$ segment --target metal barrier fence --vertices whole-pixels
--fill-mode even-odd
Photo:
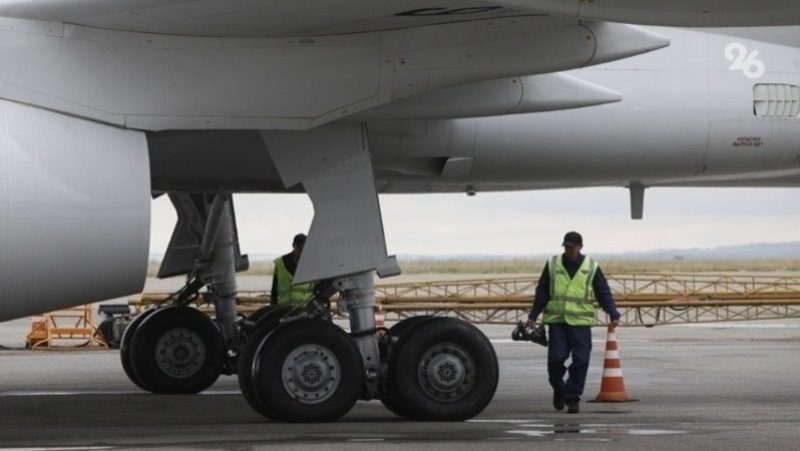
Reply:
[[[628,326],[649,326],[667,324],[795,318],[800,318],[800,277],[781,275],[677,274],[616,274],[607,276],[622,316],[620,324]],[[512,324],[528,316],[538,279],[529,277],[463,280],[382,284],[376,286],[376,296],[387,323],[418,315],[453,316],[475,323]],[[239,298],[240,313],[246,314],[270,302],[266,292],[241,292]],[[166,294],[144,295],[140,301],[132,301],[132,305],[141,307],[164,301]],[[605,324],[607,319],[603,311],[598,310],[598,324]],[[333,309],[342,318],[334,300]]]

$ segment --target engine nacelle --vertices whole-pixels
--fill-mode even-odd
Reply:
[[[143,133],[124,130],[11,102],[0,100],[0,321],[130,294],[141,291],[146,275],[149,246],[150,209],[150,178],[146,139]]]

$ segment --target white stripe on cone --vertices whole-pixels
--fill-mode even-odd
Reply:
[[[616,377],[621,378],[623,377],[623,373],[621,368],[607,368],[603,370],[603,376],[604,378],[611,377]]]
[[[617,350],[610,350],[605,352],[605,359],[614,359],[619,360],[620,358],[619,351]]]

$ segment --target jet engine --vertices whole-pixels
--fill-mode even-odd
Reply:
[[[60,114],[0,99],[0,321],[139,292],[145,280],[149,246],[150,198],[150,179],[147,146],[144,134]]]

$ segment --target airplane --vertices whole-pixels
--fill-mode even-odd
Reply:
[[[465,420],[478,414],[491,402],[498,380],[497,356],[487,338],[471,324],[452,318],[413,317],[385,331],[375,330],[373,276],[390,277],[401,270],[386,248],[378,194],[502,191],[592,186],[625,186],[631,191],[631,217],[642,218],[645,189],[662,186],[800,186],[800,9],[791,1],[641,0],[310,1],[166,0],[0,0],[0,305],[0,321],[140,292],[146,275],[151,197],[168,195],[179,216],[158,277],[186,275],[186,285],[165,304],[138,316],[126,330],[119,355],[130,381],[152,393],[198,393],[211,386],[221,374],[236,374],[247,404],[265,417],[279,421],[333,421],[345,415],[359,399],[378,399],[399,416],[422,420]],[[239,248],[232,195],[243,192],[307,192],[316,210],[294,281],[316,283],[316,295],[304,305],[269,307],[243,319],[236,314],[236,273],[248,267]],[[349,333],[326,320],[330,297],[337,294],[350,319]],[[216,308],[213,320],[188,306],[204,289]]]

